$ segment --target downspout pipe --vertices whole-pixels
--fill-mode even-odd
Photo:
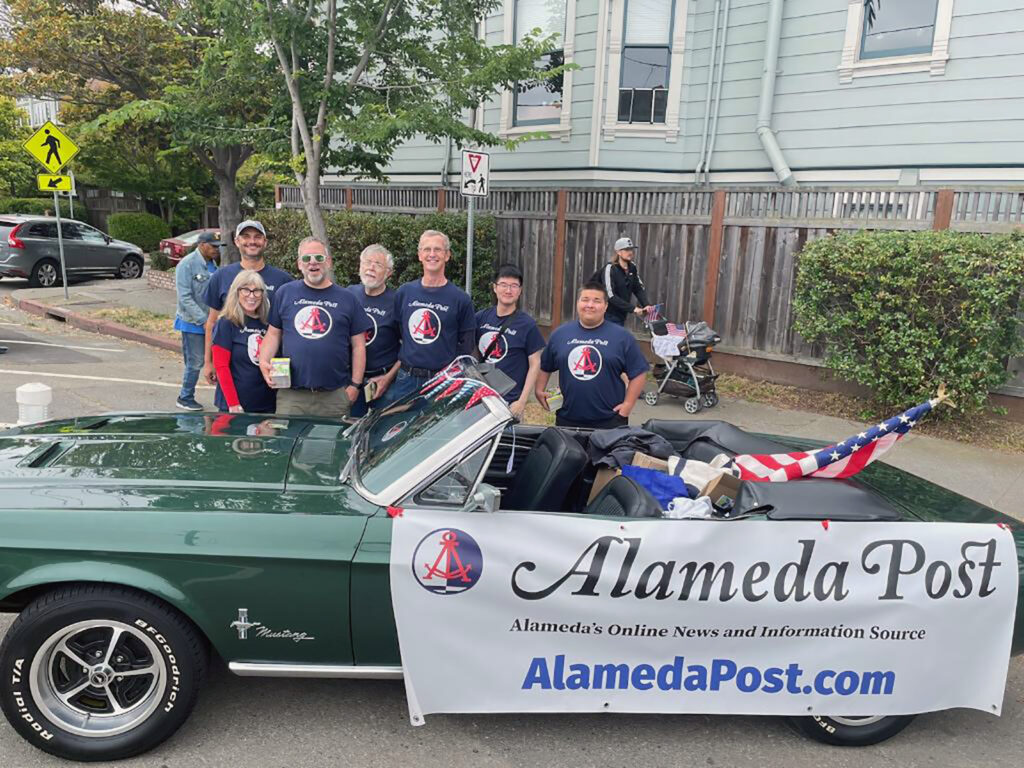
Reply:
[[[720,12],[721,0],[716,0],[714,10],[711,34],[711,44],[708,61],[708,76],[706,88],[706,95],[702,131],[702,138],[698,161],[695,170],[695,183],[700,183],[708,142],[708,131],[711,114],[712,94],[715,69],[719,14]]]
[[[714,103],[712,111],[712,119],[707,150],[703,164],[703,171],[706,183],[710,183],[710,170],[717,134],[724,74],[725,57],[727,46],[731,0],[724,0],[724,6],[721,30],[721,40],[718,61],[718,73],[715,86]]]
[[[766,43],[756,130],[757,135],[779,181],[784,186],[795,186],[796,182],[786,160],[771,126],[780,44],[784,0],[770,0],[766,32]]]

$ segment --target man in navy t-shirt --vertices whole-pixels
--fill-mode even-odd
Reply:
[[[212,335],[230,287],[236,276],[245,268],[258,272],[266,285],[269,299],[273,299],[274,291],[279,287],[294,280],[288,272],[266,264],[263,257],[267,244],[266,232],[262,224],[256,220],[244,220],[236,227],[234,241],[241,257],[241,261],[223,266],[215,272],[207,283],[204,302],[210,308],[205,327],[205,346],[203,378],[211,384],[217,383],[212,358]]]
[[[588,281],[580,290],[577,302],[578,319],[565,323],[552,333],[541,358],[541,371],[537,380],[535,393],[542,406],[548,407],[545,389],[551,373],[558,371],[560,387],[564,400],[556,415],[556,426],[603,428],[622,426],[628,423],[628,417],[643,390],[648,366],[633,335],[620,326],[604,320],[608,302],[603,284]],[[628,387],[623,383],[622,373],[629,379]]]
[[[524,312],[518,310],[517,304],[522,288],[522,273],[516,265],[507,264],[499,267],[492,287],[496,297],[496,306],[479,311],[476,315],[477,333],[477,349],[482,361],[495,363],[497,368],[510,377],[515,383],[515,387],[504,395],[515,418],[520,420],[540,369],[540,359],[545,343],[534,319]]]
[[[294,415],[323,415],[339,418],[347,415],[363,384],[366,356],[365,333],[372,325],[351,292],[333,283],[331,276],[332,263],[325,244],[311,236],[301,242],[298,249],[298,265],[304,280],[290,282],[276,291],[271,306],[268,330],[260,350],[260,368],[268,385],[273,387],[271,376],[271,359],[279,354],[290,359],[291,387],[278,390],[277,413]]]
[[[459,354],[472,354],[476,325],[474,308],[468,294],[449,282],[445,276],[445,267],[451,256],[449,238],[443,233],[429,229],[421,235],[418,248],[418,258],[423,267],[422,279],[403,284],[396,293],[396,310],[402,338],[399,354],[400,368],[382,406],[421,388],[425,382],[446,366]]]
[[[374,399],[367,403],[365,388],[361,388],[359,395],[351,410],[351,415],[358,417],[365,415],[368,407],[377,407],[398,372],[398,357],[400,334],[395,311],[395,292],[387,287],[387,280],[394,271],[393,255],[379,243],[367,246],[361,253],[359,272],[361,282],[348,288],[362,307],[372,325],[371,329],[366,333],[366,376],[367,386],[372,389]]]

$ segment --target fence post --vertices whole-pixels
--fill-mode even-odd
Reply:
[[[940,189],[937,193],[934,212],[933,225],[933,230],[944,230],[949,228],[951,222],[954,203],[954,189]]]
[[[346,211],[351,211],[353,206],[353,192],[352,188],[345,188]]]
[[[275,183],[274,192],[275,209],[281,208],[282,196],[282,190],[280,185],[276,184]]]
[[[556,220],[556,237],[553,269],[552,292],[551,326],[552,330],[561,324],[561,315],[564,284],[564,270],[566,239],[567,189],[559,189],[557,193]]]
[[[726,200],[726,191],[721,189],[713,191],[710,232],[708,248],[708,258],[706,271],[703,319],[709,326],[713,326],[719,276],[719,270],[723,240],[724,230],[723,226]]]
[[[446,208],[446,195],[447,191],[445,187],[441,187],[437,189],[437,211],[441,213],[445,212]]]

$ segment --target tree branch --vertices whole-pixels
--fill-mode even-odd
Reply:
[[[347,87],[350,91],[358,82],[368,65],[370,57],[383,34],[387,26],[389,18],[397,3],[393,0],[387,0],[384,9],[372,36],[367,42],[359,61],[349,78],[347,82]]]

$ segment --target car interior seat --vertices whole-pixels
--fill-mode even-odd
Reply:
[[[647,490],[626,476],[618,475],[608,482],[585,508],[584,513],[589,514],[638,518],[659,518],[663,516],[659,503]]]
[[[556,427],[548,427],[541,435],[517,471],[509,491],[502,496],[501,508],[507,510],[542,511],[552,512],[565,511],[566,499],[577,478],[589,462],[586,452],[577,440]]]

